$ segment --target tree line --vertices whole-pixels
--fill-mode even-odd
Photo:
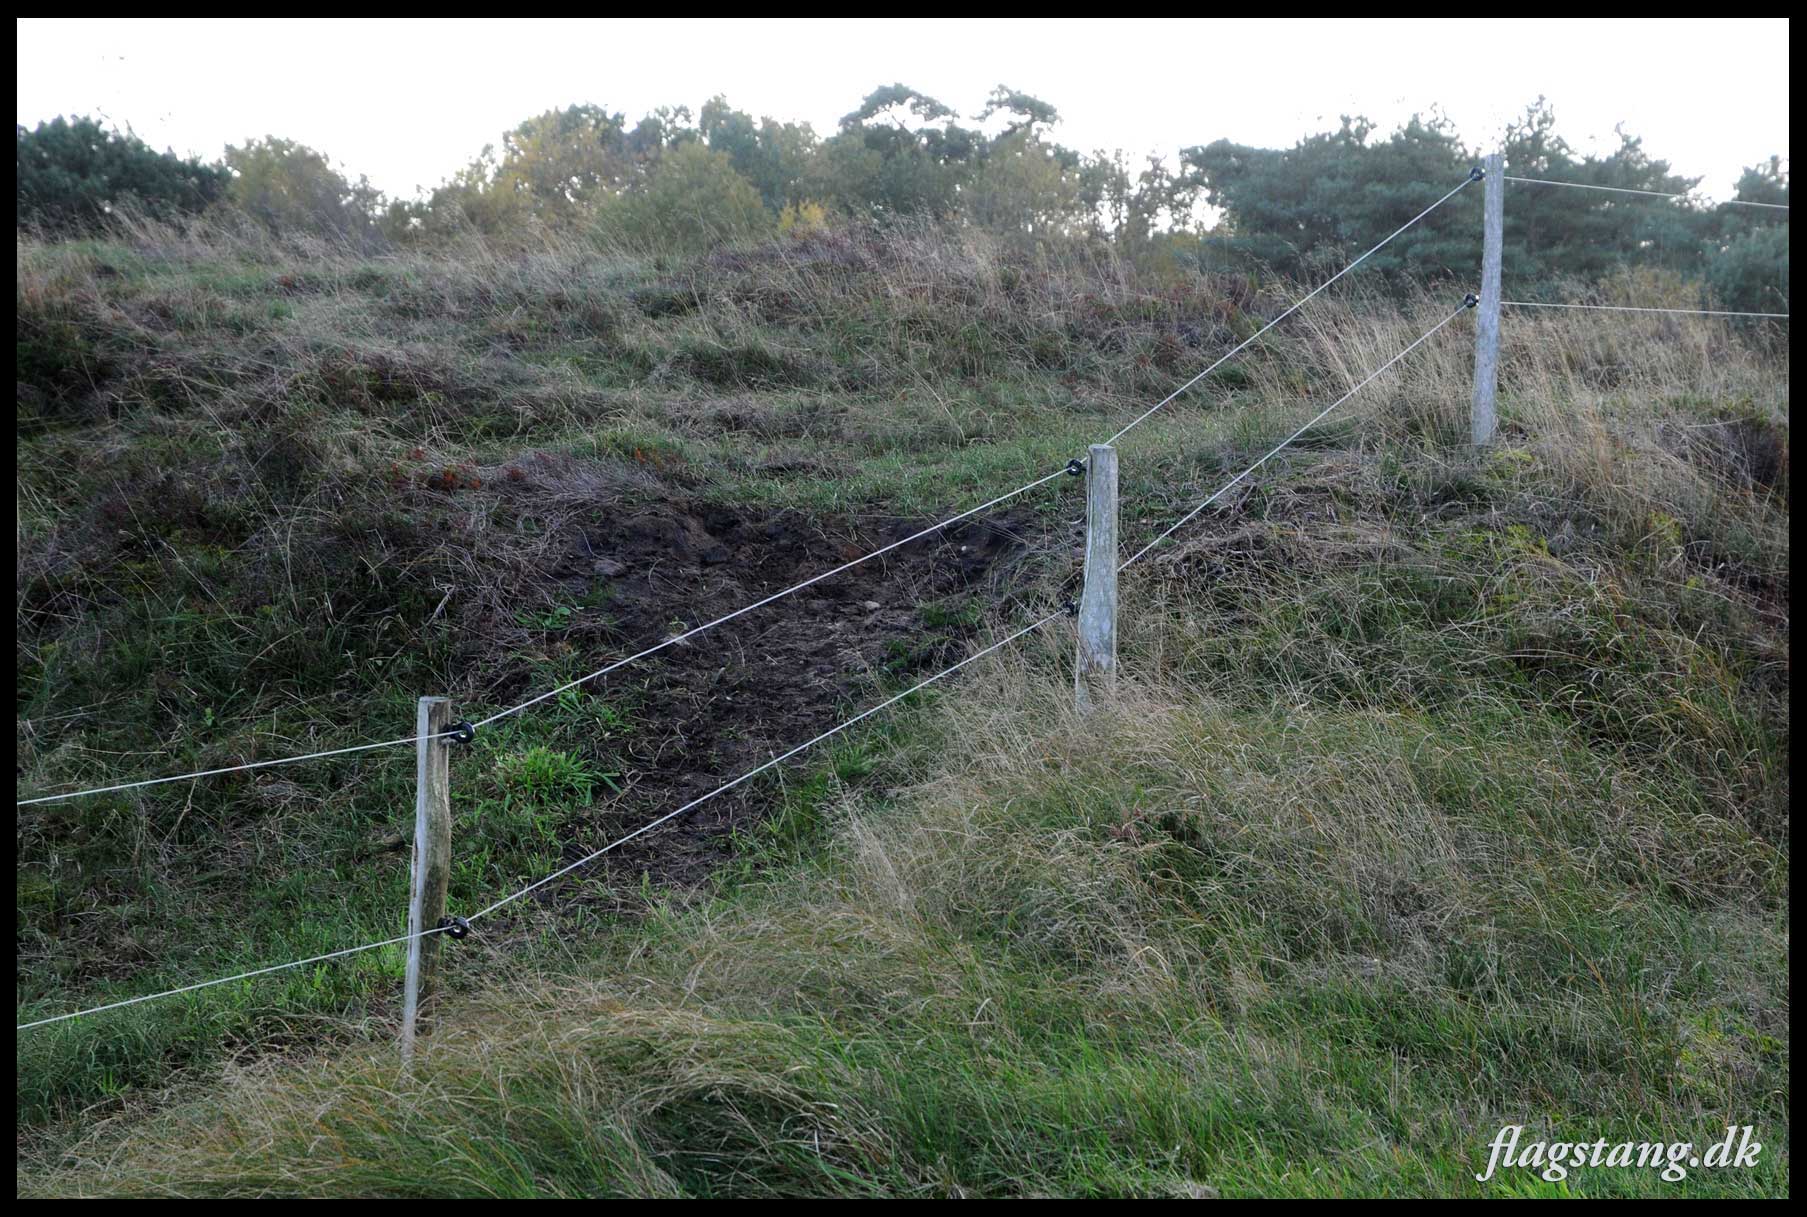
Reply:
[[[1000,85],[971,117],[903,83],[875,89],[825,137],[808,125],[754,117],[716,96],[700,108],[662,107],[630,123],[626,114],[588,103],[549,111],[521,122],[437,187],[410,198],[387,197],[363,178],[352,179],[320,151],[274,136],[229,146],[216,163],[175,156],[86,117],[18,127],[18,220],[52,234],[87,233],[122,207],[170,218],[230,206],[275,231],[322,233],[371,247],[431,243],[470,233],[501,240],[543,233],[578,234],[680,254],[848,221],[882,222],[907,217],[970,225],[1022,242],[1106,241],[1133,259],[1188,269],[1270,272],[1310,277],[1369,245],[1458,182],[1480,158],[1441,115],[1417,116],[1386,135],[1360,117],[1277,150],[1218,141],[1184,149],[1172,165],[1157,157],[1134,165],[1119,152],[1080,152],[1054,139],[1059,112],[1040,98]],[[1595,280],[1630,265],[1707,282],[1730,307],[1787,308],[1787,212],[1537,187],[1513,187],[1507,214],[1507,264],[1525,291],[1566,279]],[[1698,186],[1623,131],[1606,154],[1580,153],[1557,133],[1552,109],[1540,99],[1503,133],[1506,161],[1516,175],[1686,195]],[[1473,278],[1478,269],[1477,189],[1402,235],[1371,261],[1373,269],[1392,279]],[[1743,172],[1734,198],[1787,204],[1788,173],[1776,156]]]

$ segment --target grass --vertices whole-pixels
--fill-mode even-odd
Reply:
[[[400,954],[391,950],[21,1034],[17,1049],[21,1195],[1786,1195],[1788,1156],[1788,357],[1764,335],[1686,319],[1514,316],[1505,331],[1501,443],[1481,457],[1466,450],[1467,329],[1454,325],[1126,577],[1123,688],[1106,713],[1074,720],[1058,627],[774,777],[715,875],[665,887],[635,869],[572,883],[452,949],[451,985],[411,1078],[398,1075],[390,1041]],[[147,227],[109,243],[19,247],[20,795],[405,734],[415,692],[450,692],[469,717],[583,672],[627,645],[604,581],[569,574],[591,533],[652,498],[757,517],[791,511],[856,541],[869,521],[936,518],[1058,467],[1278,309],[1233,280],[1149,281],[1108,259],[1023,255],[929,233],[840,234],[663,269],[589,248],[368,258]],[[227,781],[19,809],[19,1014],[24,1019],[400,932],[412,775],[378,753]],[[642,683],[623,679],[492,725],[456,764],[453,908],[476,907],[651,815],[629,776],[671,742]],[[1449,310],[1435,293],[1416,300],[1324,299],[1122,443],[1126,543],[1135,547]],[[1057,594],[1074,569],[1066,480],[1011,506],[1028,547],[1019,585],[927,599],[868,689],[825,689],[812,726]],[[1755,1171],[1580,1169],[1559,1185],[1519,1171],[1475,1182],[1501,1124],[1560,1140],[1708,1140],[1749,1123],[1766,1146]]]
[[[579,969],[520,967],[436,1031],[413,1079],[399,1078],[387,1046],[312,1066],[264,1065],[112,1142],[74,1151],[42,1189],[202,1194],[1171,1194],[1473,1193],[1483,1145],[1498,1124],[1532,1122],[1565,1139],[1699,1140],[1735,1117],[1786,1137],[1786,919],[1749,879],[1774,872],[1774,850],[1704,809],[1539,716],[1502,714],[1492,721],[1335,711],[1229,710],[1183,683],[1137,680],[1107,721],[1076,724],[1046,658],[994,671],[916,724],[894,765],[925,776],[889,807],[836,777],[833,800],[812,789],[823,840],[805,851],[747,871],[721,892],[656,902],[639,924],[598,928]],[[1638,1170],[1585,1172],[1573,1185],[1585,1195],[1772,1194],[1787,1187],[1779,1152],[1752,1174],[1698,1173],[1679,1186]],[[1698,838],[1683,868],[1659,846]]]

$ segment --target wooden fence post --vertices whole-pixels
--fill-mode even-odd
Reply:
[[[1118,593],[1118,471],[1116,450],[1110,445],[1091,445],[1087,465],[1087,530],[1082,592],[1077,615],[1077,657],[1075,669],[1076,704],[1082,713],[1114,691],[1116,676],[1116,648]]]
[[[417,804],[412,869],[412,892],[408,921],[408,948],[401,1035],[401,1056],[405,1067],[412,1059],[420,1003],[431,995],[442,935],[417,936],[438,925],[445,915],[451,854],[451,820],[449,790],[449,740],[440,737],[452,724],[452,702],[444,697],[421,697],[417,709]]]
[[[1484,240],[1483,263],[1476,322],[1476,350],[1471,423],[1473,444],[1484,447],[1492,442],[1496,428],[1496,398],[1500,337],[1500,305],[1503,239],[1503,202],[1505,185],[1503,155],[1497,152],[1486,157],[1484,163]]]

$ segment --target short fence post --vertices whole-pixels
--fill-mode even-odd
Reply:
[[[1115,689],[1118,592],[1118,478],[1117,455],[1112,445],[1091,445],[1087,465],[1087,521],[1083,587],[1077,613],[1077,656],[1075,670],[1076,705],[1083,714]]]
[[[412,868],[412,891],[408,921],[408,947],[401,1034],[401,1054],[404,1067],[412,1060],[417,1020],[421,1002],[431,994],[442,934],[421,935],[439,925],[445,915],[451,854],[451,820],[449,790],[449,740],[442,735],[452,724],[452,705],[446,697],[421,697],[417,709],[417,802]]]
[[[1503,154],[1497,152],[1486,157],[1484,163],[1484,243],[1482,272],[1476,322],[1476,343],[1472,411],[1472,440],[1477,447],[1492,443],[1496,427],[1496,398],[1500,337],[1500,305],[1503,239],[1503,201],[1505,184]]]

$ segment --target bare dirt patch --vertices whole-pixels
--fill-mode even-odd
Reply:
[[[622,791],[575,816],[563,861],[571,861],[812,737],[896,688],[956,660],[983,625],[1030,595],[1034,555],[1045,546],[1047,522],[1027,511],[971,519],[830,578],[612,674],[596,684],[630,697],[636,726],[623,758]],[[672,496],[623,506],[607,524],[580,529],[550,574],[576,596],[605,592],[610,621],[606,636],[583,645],[601,664],[748,604],[917,531],[924,521],[825,522],[794,513],[754,515]],[[597,870],[637,882],[643,871],[657,884],[691,885],[729,857],[733,832],[756,821],[772,806],[772,786],[756,780],[723,795],[596,862]]]

